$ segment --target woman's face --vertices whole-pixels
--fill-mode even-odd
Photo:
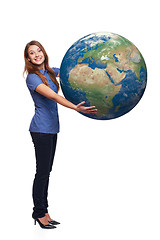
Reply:
[[[28,60],[30,61],[34,64],[40,66],[38,67],[44,68],[44,62],[45,58],[43,53],[41,49],[36,45],[31,45],[28,49],[28,57],[29,55]]]

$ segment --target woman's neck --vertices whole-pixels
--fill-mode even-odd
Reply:
[[[37,67],[39,68],[37,69],[41,70],[45,70],[45,65],[43,64]]]

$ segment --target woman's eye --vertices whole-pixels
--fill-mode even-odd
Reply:
[[[39,49],[38,52],[41,52],[43,50]]]

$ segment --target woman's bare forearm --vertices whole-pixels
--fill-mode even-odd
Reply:
[[[72,103],[63,97],[53,91],[52,89],[47,86],[43,84],[40,84],[40,86],[39,84],[35,90],[37,90],[35,91],[46,97],[54,101],[55,101],[60,104],[66,107],[76,110],[76,105],[72,104]]]
[[[58,94],[55,94],[57,95],[53,97],[53,100],[60,104],[61,104],[61,105],[74,110],[77,110],[77,106],[72,103],[62,96]]]
[[[96,110],[95,106],[85,107],[84,104],[86,102],[82,102],[77,105],[74,104],[69,101],[65,98],[54,92],[54,91],[44,84],[41,84],[36,87],[35,91],[44,96],[68,108],[72,109],[76,111],[85,112],[83,113],[93,114],[97,112],[97,108]]]

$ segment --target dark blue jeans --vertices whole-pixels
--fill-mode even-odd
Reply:
[[[45,216],[45,213],[47,213],[48,203],[47,196],[48,198],[48,189],[50,172],[52,171],[52,167],[55,153],[57,138],[57,134],[53,134],[39,133],[31,132],[31,135],[35,150],[36,160],[36,171],[35,178],[33,184],[33,188],[32,193],[34,206],[33,211],[32,217],[35,218],[40,218]]]

